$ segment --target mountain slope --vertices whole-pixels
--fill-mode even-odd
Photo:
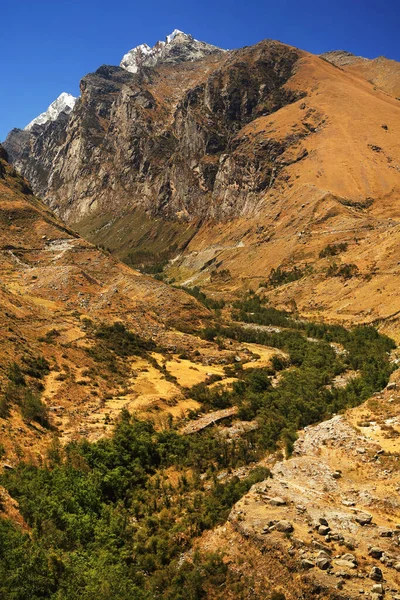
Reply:
[[[0,427],[3,432],[1,442],[10,462],[19,456],[34,457],[42,453],[56,433],[66,440],[82,435],[95,438],[107,434],[113,420],[127,401],[123,395],[132,374],[132,359],[130,354],[113,357],[105,346],[99,346],[98,329],[122,321],[127,329],[157,347],[178,349],[198,346],[197,339],[177,332],[172,326],[189,329],[208,319],[208,312],[187,294],[138,273],[87,242],[61,222],[43,203],[33,196],[26,182],[7,162],[4,150],[0,147],[0,324],[3,332],[0,354]],[[109,407],[108,401],[117,394],[120,400]],[[162,373],[158,374],[153,365],[153,378],[165,379]],[[141,368],[146,369],[146,363],[143,357]],[[118,333],[124,340],[124,330]]]
[[[170,258],[174,260],[166,267],[167,276],[187,285],[202,284],[217,292],[223,287],[226,292],[266,283],[267,294],[286,307],[297,303],[299,310],[342,320],[370,320],[395,318],[400,309],[395,252],[398,236],[400,177],[400,103],[359,76],[310,54],[270,40],[249,48],[206,56],[199,61],[144,67],[135,75],[116,67],[103,67],[81,80],[81,98],[70,117],[47,125],[41,132],[22,139],[18,132],[10,134],[6,145],[13,160],[54,210],[90,239],[107,246],[120,257],[134,265],[155,264],[157,270]],[[297,265],[297,282],[271,286],[268,282],[272,268],[290,272]],[[343,244],[346,250],[324,259],[319,256],[329,244]],[[388,252],[373,253],[379,242]],[[391,299],[384,303],[377,299],[383,293]],[[346,279],[341,272],[354,275]]]
[[[334,51],[322,54],[321,57],[348,72],[361,77],[373,84],[379,89],[398,99],[400,96],[400,66],[398,62],[389,59],[383,56],[380,56],[374,59],[368,59],[356,56],[346,51]]]
[[[400,582],[398,557],[399,539],[398,519],[400,512],[398,497],[399,473],[396,465],[399,449],[399,391],[391,388],[377,395],[367,403],[315,426],[304,428],[295,444],[293,455],[289,460],[270,457],[261,464],[271,467],[273,477],[256,485],[235,505],[226,524],[205,535],[198,545],[202,551],[216,548],[225,553],[230,571],[248,579],[256,597],[262,597],[265,588],[285,594],[287,600],[302,598],[335,598],[339,600],[367,597],[371,598],[398,597]],[[293,531],[284,533],[284,524]]]

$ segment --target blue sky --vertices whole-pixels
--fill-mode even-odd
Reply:
[[[2,87],[0,94],[0,140],[4,139],[11,128],[24,126],[46,108],[63,90],[79,96],[79,80],[87,73],[93,71],[102,64],[118,64],[123,54],[133,47],[144,42],[152,45],[176,28],[192,34],[196,38],[227,48],[234,48],[255,43],[265,38],[272,38],[315,53],[336,49],[344,49],[367,57],[386,56],[400,61],[400,2],[396,0],[199,0],[195,2],[146,0],[136,1],[106,0],[16,0],[1,4],[0,23],[0,58]]]

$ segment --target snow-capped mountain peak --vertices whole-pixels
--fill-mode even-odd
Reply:
[[[184,32],[178,29],[174,29],[172,33],[171,34],[166,36],[166,43],[168,44],[172,42],[175,38],[177,35],[182,34],[185,36],[188,36]]]
[[[178,29],[174,29],[172,33],[166,36],[165,41],[159,41],[151,48],[146,44],[142,44],[134,48],[123,56],[120,66],[132,73],[138,72],[142,66],[151,67],[161,63],[173,63],[196,60],[201,58],[208,54],[224,51],[222,49],[207,43],[196,40],[190,35]]]
[[[34,125],[42,125],[49,121],[55,121],[62,112],[66,112],[68,114],[72,111],[76,103],[77,98],[68,93],[64,92],[52,103],[51,103],[47,110],[31,121],[24,129],[30,131]]]

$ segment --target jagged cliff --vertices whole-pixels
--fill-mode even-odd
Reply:
[[[12,132],[5,145],[14,163],[32,183],[36,192],[45,198],[49,205],[70,222],[99,210],[116,212],[127,206],[141,207],[152,214],[172,218],[232,217],[244,210],[246,202],[250,211],[247,195],[249,191],[256,196],[271,184],[274,161],[291,142],[262,144],[254,157],[247,157],[243,142],[235,136],[242,126],[295,100],[304,94],[284,89],[299,56],[294,50],[274,42],[264,42],[253,48],[237,52],[212,54],[202,60],[201,66],[187,61],[174,65],[164,64],[155,70],[143,67],[139,74],[132,74],[121,68],[104,66],[82,79],[81,98],[67,124],[65,118],[34,131],[27,140],[26,132]]]
[[[210,54],[223,51],[222,49],[210,44],[195,39],[190,35],[176,29],[171,34],[166,37],[165,41],[158,41],[152,48],[146,44],[142,44],[134,48],[125,54],[121,61],[120,66],[132,73],[136,73],[144,67],[153,67],[158,64],[167,63],[177,63],[198,60]]]

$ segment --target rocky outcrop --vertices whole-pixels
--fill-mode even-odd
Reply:
[[[359,61],[365,61],[369,60],[363,57],[357,56],[350,52],[343,50],[336,50],[321,54],[320,57],[337,66],[343,67],[344,66],[353,64]]]

